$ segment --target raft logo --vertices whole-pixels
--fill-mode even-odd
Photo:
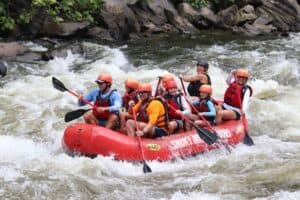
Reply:
[[[158,144],[153,144],[149,143],[151,144],[147,144],[147,148],[152,151],[159,151],[160,149],[160,145]]]

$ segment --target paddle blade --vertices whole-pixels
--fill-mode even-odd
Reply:
[[[77,110],[71,111],[67,113],[66,114],[64,120],[66,122],[67,122],[71,121],[80,117],[90,110],[91,109],[79,109]]]
[[[151,168],[147,165],[146,161],[144,161],[143,170],[144,173],[151,173],[152,172]]]
[[[55,89],[56,88],[58,90],[63,92],[68,90],[61,81],[54,77],[52,77],[52,83]]]
[[[252,139],[249,135],[247,131],[244,137],[243,142],[243,143],[249,146],[250,146],[254,145],[254,141]]]
[[[194,125],[193,127],[197,130],[199,136],[203,141],[209,145],[210,145],[216,142],[218,138],[218,136],[212,132],[206,129],[198,127],[199,126]]]

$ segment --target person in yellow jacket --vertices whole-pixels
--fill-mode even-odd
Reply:
[[[130,136],[134,136],[136,132],[136,134],[144,137],[153,138],[164,136],[168,136],[167,127],[167,112],[164,103],[160,100],[152,97],[152,88],[150,84],[141,84],[138,89],[138,93],[140,100],[133,108],[129,110],[129,114],[135,112],[137,117],[137,121],[135,124],[135,121],[130,119],[126,123],[127,134]],[[137,130],[136,124],[139,128]]]

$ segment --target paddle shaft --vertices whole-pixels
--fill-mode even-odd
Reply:
[[[87,104],[93,108],[94,106],[92,103],[83,98],[80,99],[80,95],[79,95],[76,93],[68,89],[67,92],[76,97],[81,101]]]
[[[182,77],[179,77],[181,84],[181,86],[185,96],[187,95],[187,93],[183,82]]]
[[[160,83],[162,78],[161,78],[159,75],[158,80],[155,91],[155,95],[153,96],[157,96],[158,95],[158,91]]]
[[[144,165],[143,169],[144,173],[151,172],[151,169],[147,164],[145,160],[145,157],[143,149],[141,143],[141,137],[138,135],[137,134],[139,148],[140,150]],[[140,129],[137,122],[136,115],[135,111],[133,109],[132,112],[133,110],[133,115],[135,124],[137,131],[140,131]]]

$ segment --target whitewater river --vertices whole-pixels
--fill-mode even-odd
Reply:
[[[300,67],[300,34],[292,34],[288,38],[260,38],[260,41],[245,38],[237,40],[229,36],[219,35],[207,37],[203,36],[196,39],[179,38],[151,38],[122,45],[107,46],[90,42],[80,42],[84,48],[85,56],[69,53],[66,58],[57,58],[44,64],[27,64],[17,63],[9,68],[8,75],[0,80],[0,199],[22,199],[26,200],[57,199],[63,200],[92,199],[124,199],[129,200],[156,199],[188,200],[192,199],[235,200],[252,199],[263,200],[300,199]],[[67,125],[63,119],[66,112],[77,109],[76,98],[66,93],[60,92],[53,88],[51,81],[52,76],[58,77],[69,89],[83,93],[96,86],[93,82],[99,72],[112,73],[114,80],[113,86],[124,92],[123,83],[127,77],[133,77],[142,82],[151,82],[155,88],[157,76],[170,72],[176,75],[195,73],[195,63],[199,60],[207,60],[210,65],[209,73],[211,75],[215,97],[221,98],[226,87],[225,79],[230,70],[236,67],[246,67],[250,69],[251,77],[249,84],[254,88],[254,94],[247,111],[247,117],[249,121],[249,132],[256,145],[251,147],[240,144],[234,147],[232,153],[228,155],[224,150],[217,150],[186,159],[180,159],[170,162],[147,162],[154,173],[143,174],[141,165],[125,162],[120,162],[100,156],[94,159],[82,157],[70,157],[64,153],[61,147],[61,140],[64,129]],[[38,51],[43,51],[44,47],[26,41],[29,47]]]

